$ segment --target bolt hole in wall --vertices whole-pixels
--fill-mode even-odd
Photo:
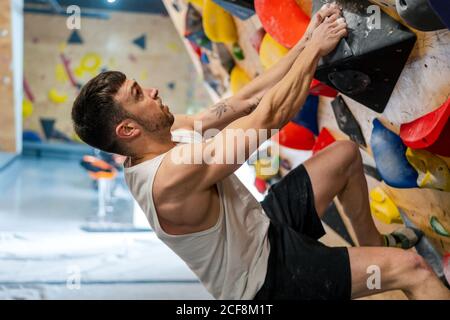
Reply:
[[[10,152],[0,154],[0,299],[210,299],[211,297],[181,260],[156,238],[139,206],[135,203],[125,184],[121,157],[101,152],[82,143],[73,130],[70,115],[72,103],[82,85],[98,73],[108,70],[120,70],[143,87],[159,87],[159,94],[174,113],[193,113],[212,103],[200,77],[196,72],[180,38],[162,3],[156,0],[136,1],[111,0],[93,1],[23,1],[18,11],[11,11],[20,1],[9,1],[0,2],[0,15],[18,15],[24,22],[18,30],[0,24],[0,39],[17,39],[23,47],[23,58],[15,58],[14,65],[23,66],[23,81],[19,76],[19,107],[14,106],[13,80],[1,83],[2,96],[1,105],[11,104],[10,116],[19,113],[19,121],[6,127],[13,131],[18,127],[17,140],[23,141],[23,147],[19,148],[13,143]],[[71,4],[79,7],[79,23],[70,20],[66,10]],[[2,129],[0,150],[6,150],[4,140],[17,138],[4,136]],[[1,56],[10,62],[14,56],[11,45],[11,54]],[[12,96],[6,101],[3,89]],[[15,36],[23,32],[23,40]],[[13,74],[2,77],[13,79]]]

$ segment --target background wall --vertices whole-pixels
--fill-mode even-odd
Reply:
[[[171,112],[178,113],[193,112],[210,104],[210,99],[204,90],[200,77],[193,69],[192,64],[170,19],[166,15],[116,12],[108,12],[109,19],[81,18],[81,29],[75,32],[66,28],[66,17],[62,16],[30,13],[25,14],[25,40],[24,77],[34,98],[32,105],[28,104],[24,113],[24,130],[33,131],[44,138],[40,118],[55,119],[55,128],[65,134],[71,139],[75,139],[70,117],[72,103],[79,89],[71,83],[63,64],[62,55],[69,61],[68,68],[77,83],[83,84],[102,70],[119,70],[127,74],[128,78],[135,78],[142,86],[153,86],[159,88],[162,98],[171,108]],[[84,57],[86,65],[94,66],[98,63],[92,72],[82,72],[79,67]],[[61,98],[62,103],[57,103],[48,96],[52,89],[54,97]],[[70,37],[83,43],[70,43]]]

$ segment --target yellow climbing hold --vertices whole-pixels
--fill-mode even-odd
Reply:
[[[251,79],[248,75],[243,69],[236,65],[232,70],[230,76],[230,84],[231,90],[233,94],[237,93],[241,88],[251,81]]]
[[[279,168],[279,160],[277,156],[275,157],[265,158],[256,160],[254,164],[255,169],[256,177],[264,180],[268,180],[274,177],[278,174]]]
[[[60,63],[56,65],[55,70],[55,77],[58,82],[64,83],[68,81],[68,77],[64,67],[62,63]]]
[[[260,50],[259,54],[261,63],[266,70],[278,62],[281,58],[287,54],[289,50],[280,44],[267,33],[266,33],[261,43]]]
[[[370,191],[370,208],[373,216],[374,216],[379,220],[387,224],[396,223],[402,223],[402,221],[399,210],[394,203],[388,196],[379,186]]]
[[[215,42],[230,43],[235,43],[238,39],[236,28],[234,21],[231,15],[220,6],[215,3],[211,0],[204,0],[203,11],[203,26],[205,33],[210,40]]]
[[[102,60],[100,56],[98,54],[94,53],[88,53],[84,55],[82,59],[81,58],[80,67],[84,70],[93,73],[95,72],[100,68]]]
[[[406,155],[408,161],[418,173],[417,183],[420,188],[430,188],[450,192],[450,171],[445,161],[439,157],[423,149],[415,149],[407,148]]]
[[[24,119],[27,118],[32,115],[33,111],[33,104],[30,100],[26,99],[23,99],[22,106],[22,114]]]
[[[48,98],[53,102],[58,104],[66,102],[68,98],[67,94],[60,94],[56,89],[52,88],[48,93]]]

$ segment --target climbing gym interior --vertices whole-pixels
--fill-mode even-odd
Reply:
[[[138,201],[129,188],[125,168],[133,157],[91,146],[75,129],[72,111],[75,100],[92,78],[110,71],[120,71],[143,88],[156,88],[161,101],[170,108],[170,113],[189,118],[231,99],[255,79],[276,68],[278,63],[287,57],[301,39],[307,38],[308,27],[315,15],[329,0],[0,0],[0,299],[63,300],[79,299],[208,300],[216,298],[182,257],[163,241],[149,217],[147,206]],[[339,141],[353,141],[358,148],[367,184],[367,194],[355,194],[354,197],[369,197],[370,217],[381,234],[388,234],[402,227],[413,229],[420,237],[411,250],[423,257],[439,280],[448,287],[450,278],[450,5],[444,0],[336,0],[347,23],[348,35],[340,40],[335,49],[318,60],[307,94],[297,114],[247,158],[234,174],[257,201],[263,201],[275,185],[296,168]],[[335,196],[321,218],[326,234],[318,240],[329,247],[356,247],[361,246],[343,204]],[[370,300],[406,300],[407,296],[402,290],[391,290],[359,298]],[[212,116],[222,117],[233,111],[232,104],[229,109],[215,108]]]

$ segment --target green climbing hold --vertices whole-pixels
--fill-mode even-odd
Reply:
[[[244,53],[242,49],[239,45],[240,44],[235,43],[233,46],[232,50],[234,55],[237,60],[243,60],[245,58]]]
[[[441,223],[435,216],[432,216],[430,219],[430,224],[433,230],[438,234],[442,236],[449,237],[450,237],[450,234]]]

